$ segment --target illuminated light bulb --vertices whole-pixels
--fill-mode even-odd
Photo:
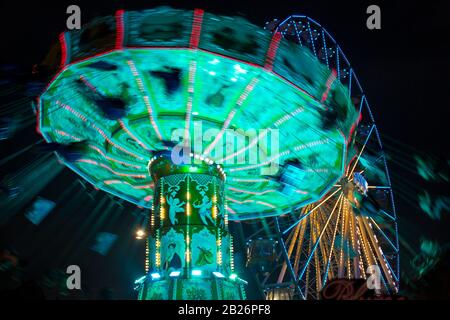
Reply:
[[[201,276],[202,274],[202,270],[197,269],[193,269],[195,270],[192,270],[191,275],[194,276]]]
[[[181,272],[182,271],[173,271],[168,275],[171,277],[176,277],[180,276]]]
[[[216,276],[218,278],[225,278],[225,277],[222,273],[214,271],[215,272],[212,272],[214,276]]]
[[[140,283],[142,283],[146,278],[146,276],[143,276],[139,278],[140,279],[135,280],[135,284]]]
[[[156,273],[151,273],[151,278],[152,280],[156,280],[161,278],[161,275],[159,273],[155,272]]]
[[[141,239],[145,236],[145,232],[142,230],[140,229],[136,231],[136,239]]]

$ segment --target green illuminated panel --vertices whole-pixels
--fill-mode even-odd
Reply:
[[[252,64],[226,57],[227,50],[215,48],[210,32],[215,32],[209,15],[208,25],[204,28],[200,43],[200,48],[208,48],[221,54],[184,48],[128,48],[114,51],[66,66],[41,97],[40,111],[40,128],[46,140],[65,144],[83,140],[86,145],[83,158],[67,165],[100,188],[144,207],[152,207],[153,185],[147,169],[148,161],[156,151],[164,150],[169,140],[180,142],[188,131],[194,154],[206,153],[209,158],[223,165],[227,174],[226,193],[230,220],[282,214],[320,199],[342,175],[346,148],[346,139],[356,113],[347,96],[346,88],[336,81],[329,87],[332,97],[340,95],[344,98],[339,108],[344,109],[346,117],[330,128],[323,128],[324,111],[334,108],[332,100],[320,101],[330,74],[320,62],[301,49],[295,48],[302,57],[290,71],[279,58],[275,59],[274,72]],[[118,120],[107,119],[92,97],[99,96],[121,98],[126,104],[126,116]],[[271,38],[260,36],[258,49],[241,57],[261,65]],[[304,76],[294,76],[291,71],[298,67],[315,71],[312,82],[304,85]],[[179,73],[179,82],[171,88],[160,72]],[[293,49],[282,41],[278,55],[290,59]],[[254,149],[248,145],[253,141],[258,145],[256,164],[250,154]],[[282,182],[287,176],[291,187]],[[179,44],[186,45],[186,34]],[[109,66],[102,69],[98,67],[98,63]],[[126,37],[133,37],[133,32],[129,31]],[[297,167],[285,164],[296,162]],[[240,57],[236,52],[228,56]],[[156,41],[149,36],[146,41]],[[223,137],[217,140],[217,133]],[[274,171],[269,170],[271,163]]]

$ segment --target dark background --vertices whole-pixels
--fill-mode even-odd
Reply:
[[[276,18],[283,19],[292,14],[305,14],[317,21],[331,33],[342,48],[358,76],[370,104],[387,153],[392,150],[392,161],[388,162],[391,172],[395,172],[394,189],[407,185],[411,198],[417,199],[417,192],[424,189],[433,195],[448,197],[448,184],[426,182],[417,175],[404,168],[415,165],[413,154],[429,155],[444,162],[449,160],[449,125],[448,121],[450,54],[450,6],[448,1],[299,1],[130,1],[65,1],[2,1],[0,9],[1,62],[17,64],[30,67],[41,60],[66,26],[66,7],[71,4],[80,5],[82,23],[87,22],[97,16],[114,14],[117,9],[135,10],[155,7],[161,5],[190,9],[198,7],[217,14],[241,15],[257,25],[264,26],[265,22]],[[133,222],[126,212],[121,215],[122,224],[116,227],[116,232],[129,233],[128,240],[134,254],[128,254],[122,245],[106,258],[86,254],[82,264],[86,265],[90,287],[114,287],[116,298],[134,298],[130,283],[140,275],[143,258],[143,244],[130,244],[133,236],[129,229]],[[402,270],[408,273],[411,260],[419,249],[421,237],[435,240],[445,247],[450,241],[448,210],[440,221],[432,220],[415,203],[397,195],[396,202],[401,239],[412,249],[402,249]],[[44,231],[21,232],[22,238],[17,240],[17,229],[24,228],[25,220],[17,219],[4,230],[0,239],[7,245],[15,245],[30,259],[35,256],[40,256],[39,263],[34,263],[37,273],[52,264],[54,259],[70,239],[70,233],[63,233],[50,248],[39,250],[36,244],[31,251],[25,244],[41,238]],[[366,25],[366,9],[371,3],[381,6],[382,30],[367,30]],[[14,145],[37,139],[37,135],[32,130],[10,142],[0,144],[2,159]],[[76,176],[66,170],[53,187],[54,196],[58,195],[60,183],[69,184]],[[88,203],[84,210],[80,208],[71,213],[71,222],[75,227],[87,214]],[[70,223],[62,217],[59,223]],[[404,156],[398,156],[397,150],[403,151]],[[58,221],[52,224],[57,229]]]

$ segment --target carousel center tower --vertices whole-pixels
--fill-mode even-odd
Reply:
[[[189,163],[174,164],[169,151],[153,157],[149,163],[149,171],[155,183],[155,195],[149,227],[146,267],[149,274],[141,289],[139,299],[203,300],[208,299],[244,299],[242,284],[234,272],[232,239],[228,231],[228,219],[225,209],[224,186],[225,174],[221,166],[208,159],[189,158]]]

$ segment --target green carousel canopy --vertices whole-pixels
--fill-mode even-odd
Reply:
[[[230,220],[236,220],[278,215],[290,212],[320,199],[343,174],[347,145],[358,116],[346,87],[336,79],[336,73],[325,66],[307,49],[260,28],[239,17],[222,17],[198,10],[190,11],[158,8],[153,10],[134,12],[117,11],[116,15],[95,20],[81,29],[61,34],[58,55],[61,61],[58,72],[40,97],[38,108],[38,129],[47,141],[77,152],[77,157],[67,156],[67,152],[57,152],[61,161],[96,187],[143,207],[151,208],[154,188],[148,169],[149,160],[162,151],[169,151],[182,144],[193,159],[201,159],[223,168],[226,179],[227,208]]]

